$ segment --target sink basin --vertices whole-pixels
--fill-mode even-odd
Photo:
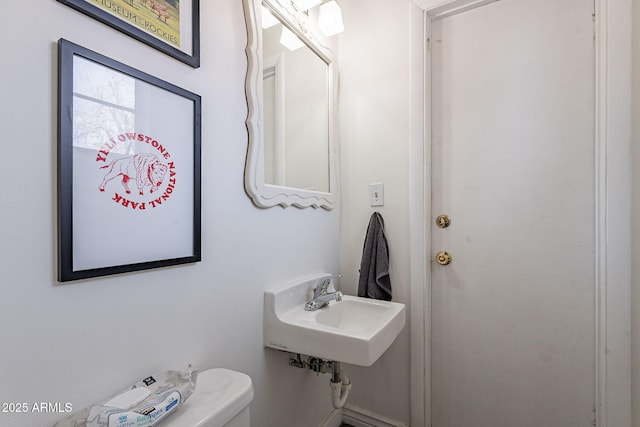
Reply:
[[[362,366],[370,366],[387,350],[405,326],[405,304],[344,295],[341,302],[331,301],[328,306],[315,311],[304,311],[304,304],[312,298],[312,289],[323,279],[331,275],[325,274],[307,278],[265,291],[264,298],[264,346],[277,349]]]

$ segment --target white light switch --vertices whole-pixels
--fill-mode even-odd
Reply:
[[[370,201],[370,206],[384,206],[384,190],[383,183],[372,183],[369,185]]]

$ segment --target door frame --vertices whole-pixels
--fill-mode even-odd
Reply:
[[[595,175],[594,179],[595,195],[595,320],[595,419],[597,427],[631,427],[631,421],[631,209],[631,26],[632,0],[594,0],[595,72]],[[431,360],[430,356],[431,334],[431,264],[430,260],[431,234],[430,221],[424,220],[431,217],[431,192],[430,183],[431,167],[430,150],[431,60],[429,42],[431,23],[442,18],[490,3],[497,0],[413,0],[411,4],[411,141],[410,164],[410,318],[411,426],[431,426]]]

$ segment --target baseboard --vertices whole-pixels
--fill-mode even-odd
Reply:
[[[356,427],[408,427],[407,425],[372,412],[352,405],[345,405],[342,409],[342,421]]]
[[[342,423],[342,410],[338,409],[334,409],[329,415],[323,422],[320,426],[321,427],[340,427]]]

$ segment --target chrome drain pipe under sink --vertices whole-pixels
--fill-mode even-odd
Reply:
[[[348,397],[352,385],[348,377],[342,371],[340,362],[324,360],[316,357],[309,356],[307,361],[303,361],[300,354],[289,359],[289,366],[302,369],[307,368],[317,373],[327,374],[331,369],[331,377],[330,381],[332,404],[335,409],[341,409],[344,405]]]
[[[348,397],[352,385],[348,377],[341,372],[341,366],[340,362],[332,362],[332,377],[330,383],[333,408],[339,409],[343,407]]]

